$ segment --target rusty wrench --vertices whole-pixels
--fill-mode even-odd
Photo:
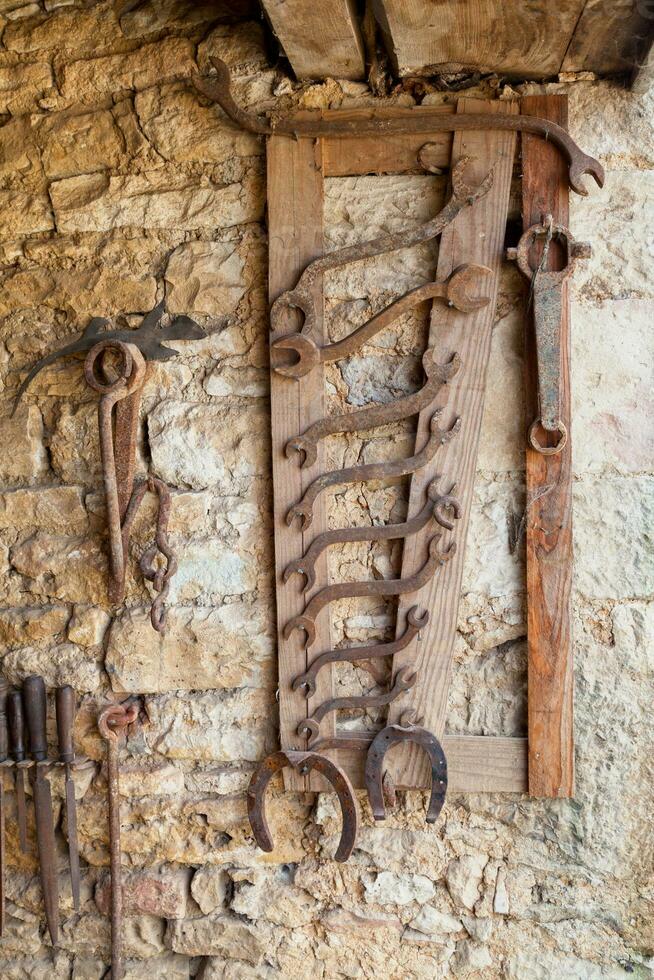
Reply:
[[[491,273],[487,267],[478,265],[461,265],[447,279],[425,284],[410,291],[377,314],[342,340],[320,347],[308,334],[308,318],[302,332],[286,334],[271,340],[272,352],[291,350],[299,358],[294,364],[273,366],[276,373],[299,380],[320,363],[333,362],[354,353],[364,344],[404,313],[423,302],[439,299],[463,312],[472,312],[488,305],[489,297],[475,295],[475,287]],[[283,302],[288,307],[298,307],[307,312],[307,319],[312,308],[313,298],[311,293],[306,294],[298,288],[279,297],[275,304]]]
[[[352,852],[358,831],[358,809],[352,785],[346,774],[337,764],[314,752],[278,751],[270,755],[259,764],[252,777],[247,792],[248,815],[256,842],[262,850],[269,852],[273,850],[274,845],[265,814],[265,793],[272,776],[276,773],[289,766],[304,774],[314,770],[324,776],[331,784],[338,797],[342,814],[342,830],[339,844],[333,859],[339,862],[345,862]]]
[[[532,447],[541,454],[552,455],[561,452],[567,443],[568,433],[560,414],[561,399],[560,384],[561,360],[561,324],[563,312],[563,292],[565,284],[574,271],[577,259],[590,257],[590,244],[575,241],[568,229],[552,222],[551,216],[543,216],[542,224],[533,225],[524,232],[516,249],[509,250],[508,257],[516,260],[520,270],[530,283],[533,308],[538,384],[539,417],[532,422],[529,429],[529,440]],[[534,269],[531,264],[531,252],[538,241],[544,239],[546,250],[551,240],[558,240],[564,247],[566,263],[563,269],[554,271],[543,268],[548,255],[545,250],[540,263]],[[540,426],[550,433],[559,433],[556,446],[544,446],[538,441],[537,434]]]
[[[283,637],[287,640],[296,629],[304,629],[306,636],[305,646],[311,646],[316,639],[315,620],[320,611],[330,603],[345,598],[369,596],[392,596],[415,592],[429,581],[437,569],[451,559],[456,551],[456,543],[451,542],[446,552],[439,551],[438,546],[441,537],[440,533],[433,536],[429,543],[429,555],[422,567],[412,576],[399,579],[340,583],[327,586],[316,593],[306,606],[303,614],[294,617],[287,622],[283,630]]]
[[[461,514],[461,505],[453,495],[455,486],[446,494],[440,493],[438,487],[441,477],[437,475],[430,483],[427,489],[428,501],[419,513],[405,522],[398,524],[337,529],[324,532],[314,539],[302,558],[290,562],[284,571],[283,576],[285,584],[295,572],[306,577],[302,592],[314,588],[316,579],[315,564],[322,552],[331,545],[349,542],[392,540],[407,537],[420,531],[433,519],[443,528],[450,530],[454,527],[452,522],[444,512],[449,511],[455,519],[459,519]]]

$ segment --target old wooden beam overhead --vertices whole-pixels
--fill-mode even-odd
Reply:
[[[273,30],[284,50],[298,79],[320,79],[328,76],[354,80],[363,79],[365,71],[364,50],[356,10],[355,0],[322,0],[318,3],[309,3],[305,0],[262,0],[262,6]]]
[[[617,74],[634,77],[646,59],[654,34],[654,9],[650,0],[560,0],[555,4],[524,3],[519,0],[370,0],[394,73],[400,77],[467,71],[499,74],[507,77],[541,79],[555,77],[561,73],[589,71],[603,77]],[[261,0],[262,6],[298,78],[326,78],[363,79],[365,71],[360,11],[354,0],[327,0],[313,5],[304,0]]]

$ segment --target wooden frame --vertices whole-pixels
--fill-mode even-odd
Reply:
[[[443,735],[465,543],[483,408],[486,373],[516,140],[514,132],[484,132],[393,135],[379,140],[368,136],[344,139],[273,136],[268,140],[269,272],[270,301],[295,284],[302,269],[323,251],[323,181],[326,176],[422,172],[416,157],[421,145],[430,142],[435,165],[446,166],[463,156],[474,157],[474,179],[481,179],[494,164],[495,184],[485,199],[461,213],[441,239],[437,276],[443,277],[464,260],[491,267],[490,306],[470,316],[440,310],[430,340],[444,356],[457,350],[466,368],[448,389],[447,411],[462,416],[463,431],[437,455],[437,469],[464,486],[463,517],[455,533],[459,554],[420,592],[398,606],[398,627],[401,631],[408,606],[417,601],[433,613],[422,640],[422,669],[410,703],[443,744],[449,763],[449,785],[452,792],[530,791],[535,795],[567,795],[572,792],[568,761],[573,750],[569,694],[572,671],[568,631],[556,632],[565,620],[566,597],[553,611],[549,647],[545,652],[538,634],[542,617],[532,612],[533,597],[556,584],[550,575],[541,575],[542,551],[537,546],[533,521],[528,526],[530,628],[529,651],[529,739],[504,737]],[[289,560],[299,558],[314,536],[327,529],[324,501],[315,507],[313,524],[306,535],[286,525],[286,512],[323,468],[320,445],[316,464],[309,470],[284,455],[285,442],[324,415],[323,369],[315,369],[297,383],[271,372],[275,550],[280,696],[280,737],[283,750],[306,748],[296,726],[322,701],[333,696],[330,667],[319,672],[316,694],[309,701],[290,684],[318,653],[331,647],[327,616],[319,617],[314,652],[308,657],[297,631],[285,640],[282,631],[286,622],[303,610],[306,599],[327,584],[325,556],[317,563],[315,588],[307,597],[281,577]],[[554,209],[554,199],[567,202],[567,180],[560,156],[537,137],[523,138],[529,172],[547,171],[540,194],[525,187],[525,210],[531,224],[534,210],[551,210],[557,222],[568,215]],[[402,745],[388,758],[391,772],[398,788],[427,787],[430,773],[413,745]],[[345,769],[355,788],[363,788],[364,751],[338,749],[328,754]],[[305,791],[325,788],[319,777],[284,771],[286,788]],[[527,472],[532,488],[551,474],[541,460],[557,460],[528,451]],[[515,104],[460,100],[456,112],[518,111]],[[402,574],[407,576],[419,564],[423,539],[406,543]],[[409,508],[414,513],[425,484],[434,473],[425,471],[413,477]],[[313,340],[322,343],[322,283],[316,283],[317,318]],[[324,719],[320,733],[327,738],[336,734],[333,713]],[[569,569],[571,555],[564,545],[568,531],[560,531],[561,554]],[[569,448],[560,464],[569,492]],[[382,109],[382,113],[397,117],[422,110]],[[368,110],[351,110],[337,114],[365,118]],[[394,670],[408,660],[402,653],[395,658]],[[425,418],[419,419],[418,441],[425,426]],[[569,510],[559,516],[567,527]],[[397,721],[398,711],[390,710],[389,719]],[[524,100],[523,112],[535,111]],[[556,694],[561,680],[565,692]]]

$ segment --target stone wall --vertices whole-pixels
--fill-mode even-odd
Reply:
[[[270,67],[259,22],[228,16],[248,4],[151,0],[144,3],[0,0],[0,276],[0,379],[4,392],[0,421],[0,668],[12,683],[36,670],[52,685],[71,682],[80,694],[77,747],[99,764],[77,779],[84,907],[73,914],[63,836],[59,833],[62,936],[56,952],[47,943],[35,861],[19,853],[14,819],[8,816],[8,926],[0,947],[1,977],[100,979],[108,964],[106,787],[94,717],[110,693],[143,693],[144,723],[125,754],[123,820],[129,978],[433,978],[454,976],[531,980],[654,976],[652,657],[654,571],[649,533],[653,505],[651,395],[654,156],[653,100],[600,81],[547,87],[569,93],[573,136],[608,169],[606,188],[573,202],[572,227],[595,248],[574,284],[573,325],[577,795],[573,801],[539,801],[513,796],[451,796],[437,825],[425,827],[422,794],[407,794],[384,826],[374,826],[363,798],[363,826],[353,858],[343,867],[330,861],[339,829],[333,801],[272,793],[270,808],[278,845],[271,856],[255,849],[247,821],[244,790],[255,762],[276,744],[274,610],[271,553],[264,147],[196,95],[185,79],[217,53],[236,74],[238,98],[253,108],[365,104],[371,96],[359,83],[298,85]],[[448,728],[454,733],[525,734],[525,633],[522,549],[522,288],[515,270],[507,267],[502,278],[461,607]],[[125,609],[112,613],[106,598],[105,520],[97,451],[96,405],[76,361],[60,361],[42,373],[12,418],[11,399],[28,365],[79,333],[92,315],[142,314],[165,296],[169,311],[191,315],[207,329],[207,340],[181,345],[177,359],[151,366],[143,401],[138,462],[176,487],[170,533],[180,557],[167,633],[162,639],[148,626],[148,593],[131,560]],[[330,247],[425,219],[444,196],[444,179],[417,176],[329,180],[325,215]],[[331,408],[384,400],[415,388],[425,322],[409,318],[350,361],[331,367],[327,381]],[[327,301],[334,338],[431,274],[433,249],[359,265],[327,280]],[[402,519],[406,488],[354,487],[332,501],[333,522]],[[336,637],[353,643],[388,636],[391,609],[374,601],[338,605],[333,612]],[[350,546],[331,556],[334,572],[353,579],[397,570],[398,548]],[[355,434],[328,444],[333,463],[396,452],[409,442],[411,429],[397,425],[368,443]],[[137,520],[132,558],[139,556],[151,533],[152,501]],[[371,688],[370,676],[351,667],[337,678],[343,693]],[[56,817],[60,820],[62,786],[54,779]]]

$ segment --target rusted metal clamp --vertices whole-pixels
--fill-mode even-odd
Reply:
[[[432,519],[445,529],[452,530],[453,522],[446,515],[448,511],[457,520],[461,516],[461,504],[454,496],[455,484],[446,495],[439,491],[440,476],[436,476],[430,483],[427,489],[427,502],[418,514],[403,523],[388,525],[335,529],[320,534],[312,542],[301,559],[297,559],[289,563],[283,573],[284,582],[288,582],[291,576],[296,573],[305,576],[305,582],[302,591],[307,591],[313,588],[316,580],[315,563],[326,548],[334,544],[349,542],[392,540],[408,537],[425,528]]]
[[[563,309],[563,291],[565,284],[573,273],[578,259],[590,257],[592,247],[587,243],[576,241],[566,227],[552,223],[551,216],[543,216],[542,222],[532,226],[523,233],[517,248],[508,250],[507,258],[517,261],[518,267],[530,284],[533,307],[538,384],[539,417],[531,423],[528,435],[531,446],[539,453],[549,455],[560,453],[567,443],[568,435],[566,427],[560,416],[561,395],[560,388],[561,366],[561,325]],[[544,267],[551,240],[559,242],[563,247],[565,255],[565,267],[555,272]],[[548,432],[558,434],[558,440],[555,446],[543,446],[538,439],[538,431],[540,426]],[[540,240],[546,245],[540,262],[532,267],[532,250]]]
[[[386,754],[393,745],[407,741],[414,742],[425,750],[429,757],[431,765],[431,792],[426,817],[428,824],[436,821],[444,804],[447,788],[447,764],[445,754],[439,740],[427,730],[416,725],[403,726],[390,724],[376,735],[369,748],[366,760],[365,779],[368,796],[375,820],[385,820],[386,810],[383,787],[384,761]]]
[[[112,980],[122,980],[124,972],[122,941],[122,928],[123,906],[120,830],[119,748],[126,728],[137,721],[139,711],[137,703],[129,704],[113,704],[104,708],[98,717],[98,729],[107,746],[108,805],[109,813],[110,851],[111,938]]]
[[[423,368],[428,381],[416,392],[403,398],[396,399],[386,404],[373,405],[360,410],[322,419],[311,426],[300,436],[295,437],[288,441],[285,448],[287,458],[296,453],[300,454],[302,466],[313,466],[317,459],[318,442],[331,434],[369,429],[413,416],[431,404],[442,387],[448,383],[459,371],[461,364],[459,356],[455,353],[447,364],[440,364],[434,360],[434,351],[430,347],[423,356]]]
[[[429,619],[428,610],[419,616],[417,606],[413,606],[407,613],[407,627],[401,636],[394,641],[372,645],[350,648],[330,650],[316,658],[308,669],[294,679],[291,686],[293,690],[301,689],[307,699],[313,695],[316,689],[316,677],[320,669],[329,663],[340,662],[358,663],[392,656],[408,647],[413,640],[426,625]]]
[[[324,776],[332,786],[338,797],[342,814],[342,829],[340,841],[334,857],[337,862],[345,862],[351,854],[357,837],[359,816],[357,803],[352,786],[345,772],[335,763],[325,757],[314,752],[278,751],[265,758],[257,767],[251,779],[247,793],[248,816],[256,842],[262,850],[269,852],[273,850],[274,844],[265,813],[265,793],[268,785],[274,774],[289,766],[304,775],[314,770]]]
[[[333,584],[322,589],[315,594],[306,606],[303,614],[294,617],[285,624],[283,631],[284,638],[288,640],[294,630],[305,630],[305,646],[310,647],[316,638],[315,620],[322,609],[331,602],[346,598],[370,596],[393,596],[414,592],[423,587],[432,577],[437,569],[451,559],[456,551],[456,542],[451,542],[446,552],[439,551],[438,545],[442,536],[440,533],[433,536],[429,542],[428,557],[422,567],[414,574],[405,578],[396,579]]]
[[[332,486],[381,479],[394,479],[411,474],[430,462],[439,447],[449,442],[460,431],[461,421],[457,417],[448,430],[441,429],[438,423],[444,409],[438,409],[433,413],[430,423],[430,434],[427,442],[421,451],[403,460],[359,465],[328,472],[316,478],[308,487],[301,500],[290,508],[286,516],[287,524],[291,525],[296,517],[300,518],[303,532],[309,528],[313,519],[313,505],[322,491]]]
[[[318,136],[359,137],[366,134],[381,136],[386,134],[415,132],[421,133],[476,131],[507,131],[532,133],[554,144],[568,162],[568,178],[571,188],[584,197],[587,193],[581,177],[590,174],[601,188],[604,182],[604,170],[596,159],[584,153],[564,129],[550,120],[527,115],[461,113],[445,116],[441,113],[421,111],[410,116],[388,117],[371,109],[365,118],[341,119],[332,114],[327,120],[318,112],[315,118],[270,119],[247,112],[237,105],[231,93],[231,81],[228,66],[216,56],[210,59],[217,74],[206,76],[195,75],[192,79],[195,88],[208,99],[218,103],[228,116],[240,127],[261,135]]]

